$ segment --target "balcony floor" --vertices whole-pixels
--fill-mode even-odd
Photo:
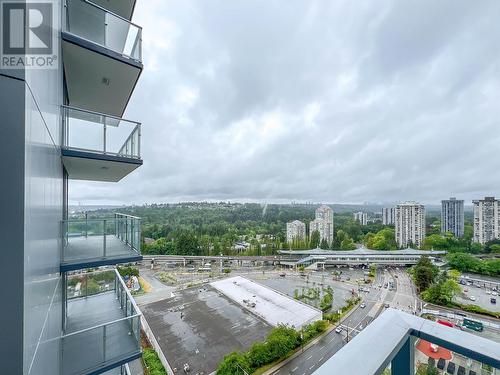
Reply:
[[[113,235],[106,235],[106,256],[103,255],[103,248],[104,236],[100,235],[94,235],[86,237],[69,237],[67,246],[64,250],[64,260],[60,268],[65,271],[98,266],[123,262],[139,261],[143,258],[129,246]]]
[[[121,321],[108,326],[102,327],[64,338],[63,343],[63,374],[79,374],[87,370],[98,368],[104,364],[108,364],[135,358],[140,352],[137,340],[130,332],[129,321]],[[75,299],[68,301],[67,334],[125,317],[124,313],[113,291],[93,296]],[[104,340],[103,336],[104,329],[106,333]]]

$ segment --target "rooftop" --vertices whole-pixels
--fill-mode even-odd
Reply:
[[[329,255],[339,255],[352,256],[375,255],[385,256],[390,255],[426,255],[430,256],[446,254],[446,251],[425,250],[421,250],[409,248],[400,250],[375,250],[364,248],[360,248],[353,250],[325,250],[317,248],[318,249],[300,250],[279,250],[279,254],[307,255],[318,255],[322,256]]]
[[[299,328],[322,318],[322,312],[319,310],[290,298],[285,295],[240,276],[238,276],[210,283],[212,286],[236,302],[260,317],[273,326],[280,324],[285,324]]]

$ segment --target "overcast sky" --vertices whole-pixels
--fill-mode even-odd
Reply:
[[[134,22],[143,26],[143,54],[145,67],[124,117],[142,122],[142,149],[144,165],[118,183],[92,183],[72,182],[70,186],[70,204],[133,204],[195,200],[226,200],[274,202],[305,201],[341,203],[369,202],[390,202],[409,199],[431,204],[453,195],[468,200],[486,195],[500,195],[500,40],[500,1],[419,1],[209,0],[137,0]]]

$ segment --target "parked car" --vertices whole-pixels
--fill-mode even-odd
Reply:
[[[490,293],[492,294],[490,295],[498,296],[498,293],[494,291]]]
[[[336,333],[341,333],[343,329],[342,328],[341,326],[338,326],[335,330]]]
[[[476,301],[476,300],[475,296],[471,296],[468,298],[472,301]]]
[[[468,291],[468,289],[466,288],[462,291],[465,293],[469,292]]]
[[[389,308],[389,306],[390,308],[389,303],[385,303],[384,306],[385,308]]]
[[[490,298],[490,303],[492,304],[496,304],[496,298]]]
[[[361,303],[360,308],[365,308],[366,307],[365,303]]]

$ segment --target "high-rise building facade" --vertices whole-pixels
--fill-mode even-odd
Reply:
[[[291,243],[295,241],[303,241],[305,240],[306,230],[306,224],[298,220],[295,220],[291,222],[288,222],[286,226],[287,238],[287,243]]]
[[[442,234],[450,232],[456,237],[462,237],[464,233],[464,200],[458,200],[453,197],[448,200],[441,200],[441,232]]]
[[[385,208],[382,208],[382,224],[385,225],[394,225],[395,219],[394,220],[395,215],[395,211],[394,207],[389,207]]]
[[[141,356],[140,337],[140,313],[131,295],[113,266],[140,260],[140,219],[117,213],[108,218],[68,218],[69,179],[117,182],[142,164],[140,153],[140,123],[121,119],[143,67],[141,53],[141,28],[131,23],[135,1],[112,0],[91,2],[83,0],[0,2],[5,29],[11,33],[2,46],[0,64],[0,154],[5,162],[1,165],[1,226],[2,248],[0,260],[2,278],[8,283],[0,292],[5,307],[0,314],[4,323],[3,329],[1,374],[29,375],[116,374],[124,373],[127,363]],[[30,64],[9,65],[24,59]]]
[[[330,246],[333,240],[334,231],[333,224],[333,211],[330,207],[325,205],[322,205],[316,209],[315,214],[315,219],[310,222],[309,231],[310,237],[316,229],[320,234],[320,240],[326,240]]]
[[[474,223],[473,228],[474,233],[473,236],[473,241],[477,243],[484,244],[489,241],[500,238],[500,230],[499,201],[492,197],[486,197],[481,200],[474,200],[473,203]]]
[[[361,212],[354,212],[353,215],[354,220],[358,222],[361,225],[367,225],[368,220],[368,216],[367,213]]]
[[[399,247],[404,247],[415,246],[419,247],[422,245],[425,238],[425,207],[419,203],[413,202],[404,202],[395,206],[395,233],[396,241]]]

